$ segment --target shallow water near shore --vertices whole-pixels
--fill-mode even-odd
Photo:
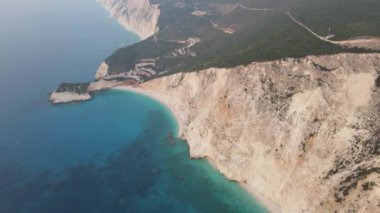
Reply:
[[[132,212],[267,212],[262,206],[254,201],[252,197],[237,184],[228,180],[211,167],[205,160],[189,160],[187,143],[176,138],[178,126],[168,109],[156,101],[138,94],[124,91],[114,90],[97,93],[94,99],[89,102],[52,106],[47,102],[47,93],[56,87],[62,81],[78,82],[90,80],[100,62],[122,44],[128,45],[137,41],[137,37],[125,31],[93,0],[79,1],[75,0],[59,1],[38,0],[34,1],[20,0],[22,1],[0,0],[0,103],[0,212],[64,213]]]

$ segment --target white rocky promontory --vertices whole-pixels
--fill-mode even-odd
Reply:
[[[143,40],[151,36],[158,31],[157,23],[160,15],[159,5],[152,5],[149,0],[99,0],[100,4],[108,10],[110,11],[111,15],[117,19],[119,23],[123,26],[128,30],[133,32],[139,36]]]
[[[92,98],[90,94],[88,93],[81,94],[74,92],[55,92],[57,91],[50,93],[50,102],[54,104],[69,103],[73,102],[86,101],[91,99]]]
[[[111,80],[105,80],[101,79],[90,83],[83,88],[83,91],[79,91],[79,92],[74,89],[75,87],[68,89],[64,89],[63,91],[59,91],[59,89],[56,90],[50,94],[50,102],[54,104],[59,104],[75,102],[84,101],[90,100],[92,97],[92,93],[99,91],[113,88],[119,86],[123,85],[124,83],[123,81]]]
[[[156,97],[169,106],[177,113],[180,121],[182,137],[189,142],[191,157],[205,157],[222,173],[230,179],[243,183],[277,204],[282,212],[379,212],[380,206],[380,84],[378,79],[380,74],[380,54],[340,54],[329,56],[311,56],[301,59],[286,59],[269,62],[261,62],[229,69],[210,69],[192,73],[178,74],[153,80],[139,86],[141,90]]]

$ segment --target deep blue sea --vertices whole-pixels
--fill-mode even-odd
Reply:
[[[215,170],[204,160],[189,160],[187,143],[176,138],[177,126],[175,120],[166,108],[154,100],[138,94],[115,90],[99,92],[91,102],[53,106],[48,103],[48,94],[62,82],[81,82],[91,80],[100,62],[119,47],[132,44],[139,40],[136,36],[126,31],[102,8],[93,0],[0,0],[0,213],[88,213],[151,212],[266,212],[251,196],[236,183],[229,181]]]

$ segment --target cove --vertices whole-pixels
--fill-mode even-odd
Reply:
[[[94,99],[88,102],[54,106],[47,103],[47,94],[62,81],[82,81],[91,80],[99,63],[122,44],[128,45],[137,41],[137,37],[121,28],[94,0],[78,0],[56,1],[41,0],[31,1],[25,0],[17,1],[5,0],[0,3],[0,104],[0,212],[64,213],[129,212],[265,212],[267,211],[237,184],[228,180],[215,170],[204,160],[195,160],[189,159],[187,144],[177,138],[177,125],[171,113],[157,101],[135,93],[113,90],[96,93]]]

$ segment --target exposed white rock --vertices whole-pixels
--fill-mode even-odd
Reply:
[[[120,24],[128,30],[136,34],[143,40],[151,36],[159,30],[157,25],[158,19],[160,15],[159,5],[152,5],[149,0],[99,0],[100,4],[104,7],[110,12],[112,17],[116,18]],[[109,75],[109,67],[106,62],[102,62],[97,71],[95,77],[96,81],[107,77],[113,77]],[[140,80],[137,75],[132,77],[137,81],[141,81]]]
[[[102,62],[98,69],[96,73],[95,78],[97,80],[101,79],[107,76],[108,74],[108,70],[109,66],[104,62]]]
[[[169,42],[174,42],[180,44],[184,44],[186,45],[182,47],[175,50],[171,53],[170,57],[185,56],[191,56],[196,57],[197,55],[194,51],[190,50],[192,49],[192,47],[201,42],[201,39],[196,37],[191,37],[185,40],[173,40]]]
[[[357,212],[378,212],[380,200],[380,160],[379,156],[380,126],[380,88],[375,86],[375,80],[380,74],[380,54],[339,54],[331,56],[312,56],[301,59],[287,59],[270,62],[255,63],[230,69],[210,69],[193,73],[179,74],[156,79],[141,85],[140,89],[157,98],[173,109],[179,117],[182,137],[188,141],[191,157],[207,157],[216,168],[229,178],[242,183],[268,198],[278,205],[283,212]]]
[[[90,100],[92,98],[91,93],[94,92],[107,89],[110,89],[124,84],[124,81],[110,80],[109,81],[101,79],[101,80],[96,81],[92,82],[88,85],[86,93],[78,93],[70,91],[66,91],[60,92],[55,91],[50,94],[50,102],[54,104],[59,104],[75,102],[84,101]]]
[[[157,25],[160,14],[159,5],[152,5],[149,0],[99,0],[99,1],[103,7],[110,11],[112,16],[116,18],[120,24],[128,30],[133,32],[139,36],[143,40],[151,36],[158,31]]]
[[[51,103],[57,104],[62,103],[67,103],[79,101],[84,101],[89,100],[91,99],[91,95],[88,93],[83,94],[79,94],[74,92],[53,92],[52,94],[51,92],[50,99]]]
[[[191,14],[195,16],[204,16],[208,14],[208,12],[204,11],[196,10],[191,13]]]
[[[93,92],[101,90],[109,89],[114,87],[119,86],[123,84],[123,82],[119,81],[114,81],[98,80],[100,81],[91,82],[88,88],[89,91]]]

